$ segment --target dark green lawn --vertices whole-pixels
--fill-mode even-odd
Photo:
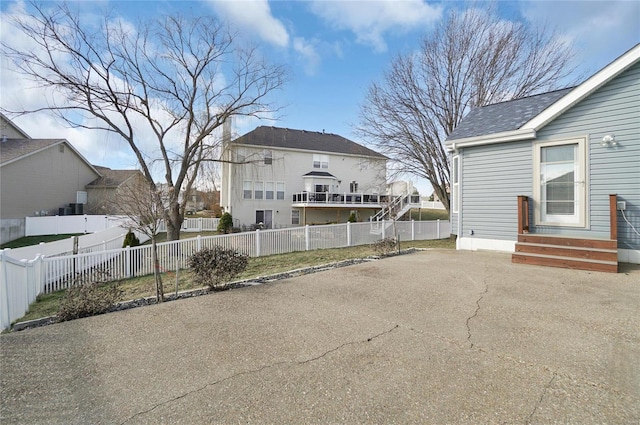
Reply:
[[[70,238],[70,237],[83,235],[81,232],[76,234],[67,234],[49,235],[31,236],[25,237],[8,242],[4,244],[0,245],[0,249],[11,248],[18,248],[27,246],[36,245],[42,242],[46,243]]]

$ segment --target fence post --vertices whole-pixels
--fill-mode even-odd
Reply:
[[[310,248],[310,238],[309,225],[305,225],[305,249],[307,252]]]
[[[414,241],[415,241],[415,221],[413,218],[411,221],[411,240]]]
[[[439,239],[440,239],[440,219],[437,219],[437,233],[436,238]]]
[[[351,245],[352,236],[351,233],[351,222],[348,221],[346,224],[348,226],[346,227],[347,233],[347,246],[350,247]]]
[[[202,248],[202,239],[201,235],[199,235],[196,237],[197,245],[197,251],[200,251]]]
[[[8,290],[8,273],[6,261],[6,255],[5,250],[0,250],[0,259],[2,266],[2,276],[0,276],[0,301],[3,301],[0,309],[3,317],[0,317],[0,329],[4,329],[9,326],[11,322],[10,307],[9,295]]]
[[[260,257],[261,246],[260,245],[260,229],[257,229],[255,230],[256,234],[256,239],[255,237],[256,243],[256,247],[255,245],[256,251],[256,257]]]
[[[201,216],[199,219],[198,217],[198,225],[199,231],[203,231],[203,225],[202,227],[203,220]]]
[[[131,272],[131,248],[128,244],[125,249],[125,256],[126,254],[125,261],[125,271],[127,278],[131,278],[132,277]]]
[[[382,224],[381,239],[385,239],[386,235],[385,234],[386,220],[384,219],[382,219]]]

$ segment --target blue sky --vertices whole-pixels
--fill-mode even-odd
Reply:
[[[74,2],[80,12],[87,15],[98,15],[109,9],[134,24],[139,19],[169,13],[192,15],[212,14],[233,24],[247,40],[257,44],[272,62],[289,64],[294,78],[274,100],[286,106],[280,113],[277,121],[257,121],[237,123],[235,132],[242,134],[260,125],[268,125],[336,133],[361,143],[353,134],[353,126],[358,122],[358,112],[368,86],[379,78],[395,55],[416,49],[422,36],[429,34],[435,24],[445,16],[449,8],[464,8],[465,2],[429,2],[418,0],[394,1],[235,1],[136,1],[126,2],[97,0]],[[566,40],[573,42],[577,53],[578,73],[589,76],[640,41],[640,1],[523,1],[497,3],[498,11],[503,19],[535,24],[545,23],[558,29]],[[67,128],[45,115],[16,118],[19,126],[33,137],[67,137],[90,162],[115,168],[134,168],[135,160],[125,144],[115,139]],[[26,88],[31,84],[12,72],[3,59],[0,77],[0,105],[8,110],[20,105],[27,107],[42,101],[42,97]],[[19,45],[22,39],[5,24],[8,14],[22,13],[29,8],[24,3],[3,0],[0,4],[3,24],[0,28],[2,39]],[[410,177],[423,193],[431,192],[428,184]]]

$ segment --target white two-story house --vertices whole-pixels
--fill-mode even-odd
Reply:
[[[233,216],[235,225],[247,227],[261,223],[265,228],[290,227],[311,224],[345,223],[353,212],[359,221],[367,220],[382,208],[385,202],[386,172],[387,157],[336,134],[264,126],[260,127],[226,144],[222,169],[221,207]]]

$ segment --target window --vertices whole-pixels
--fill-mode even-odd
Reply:
[[[272,222],[273,214],[272,210],[256,210],[256,224],[262,225],[262,227],[266,229],[270,229],[272,226]]]
[[[292,210],[291,220],[291,224],[294,225],[299,225],[300,223],[300,211],[298,210]]]
[[[357,193],[358,191],[358,183],[355,181],[351,181],[350,184],[350,193]]]
[[[272,155],[272,151],[270,150],[264,150],[263,156],[265,165],[271,165],[272,163],[273,156]]]
[[[329,185],[316,184],[315,187],[315,192],[319,193],[328,192],[329,192]]]
[[[556,225],[584,227],[586,214],[586,184],[585,180],[586,160],[585,138],[565,141],[540,143],[534,146],[534,163],[535,171],[534,182],[535,214],[536,224],[547,225]]]
[[[277,195],[277,200],[284,200],[285,198],[285,186],[284,182],[278,182],[276,185],[276,191],[277,189],[276,197]]]
[[[266,182],[265,199],[269,200],[273,200],[274,198],[274,182]]]
[[[243,199],[252,199],[252,182],[250,181],[244,181],[243,184]]]
[[[243,151],[238,150],[236,153],[236,162],[241,164],[245,162],[246,161],[246,157]]]
[[[451,179],[452,183],[451,204],[452,202],[451,210],[455,213],[459,212],[460,191],[459,188],[459,156],[454,156],[452,159],[452,174]]]
[[[329,157],[328,155],[313,154],[313,168],[317,168],[328,169]]]
[[[264,197],[264,183],[259,181],[255,182],[254,183],[254,199],[259,200],[263,199]]]

